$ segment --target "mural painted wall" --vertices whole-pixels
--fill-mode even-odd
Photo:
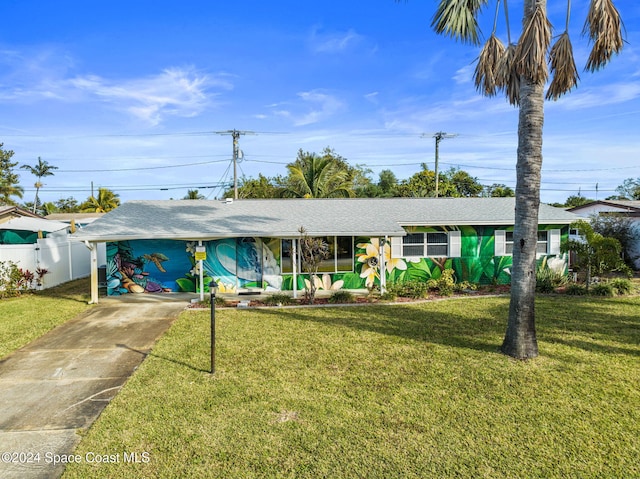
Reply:
[[[196,242],[161,240],[135,240],[107,244],[107,286],[109,295],[150,292],[199,292],[199,262],[195,261]],[[467,281],[478,284],[509,284],[512,261],[511,255],[496,256],[496,230],[504,231],[505,227],[477,226],[462,226],[453,228],[408,228],[407,233],[446,233],[459,230],[460,243],[459,257],[420,257],[392,258],[390,245],[384,246],[386,283],[438,279],[445,269],[454,269],[456,281]],[[283,258],[289,254],[288,242],[275,238],[234,238],[204,242],[206,258],[203,262],[204,290],[208,291],[208,284],[215,278],[222,293],[234,293],[241,289],[254,288],[267,291],[293,290],[293,274],[280,272],[286,269]],[[380,247],[378,238],[359,237],[352,240],[352,268],[347,272],[340,253],[336,253],[335,265],[339,272],[328,270],[319,274],[314,280],[318,289],[328,290],[349,289],[361,289],[380,285],[380,274],[378,266]],[[539,254],[539,264],[564,272],[567,266],[564,256]],[[308,275],[298,274],[297,289],[302,290],[310,286]],[[540,225],[540,231],[556,230],[561,227],[551,225]],[[567,239],[568,228],[563,226],[561,239]]]

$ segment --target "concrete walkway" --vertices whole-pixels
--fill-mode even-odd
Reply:
[[[64,464],[54,464],[57,455],[70,455],[80,440],[78,431],[89,427],[144,359],[156,341],[169,327],[194,296],[185,294],[155,295],[126,295],[116,299],[101,298],[98,305],[46,334],[0,362],[0,479],[58,478],[64,470]]]

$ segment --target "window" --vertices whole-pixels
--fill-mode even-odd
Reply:
[[[560,254],[560,244],[561,230],[556,229],[538,231],[536,251],[537,255],[556,254]],[[513,231],[495,230],[495,256],[505,256],[512,255],[514,243]]]
[[[401,238],[391,238],[392,252],[392,257],[416,258],[431,257],[460,257],[460,231],[454,230],[446,232],[410,233]]]
[[[329,247],[330,256],[319,264],[318,269],[318,273],[326,273],[349,272],[353,271],[353,237],[336,237],[332,236],[321,238],[327,243]],[[292,239],[283,239],[281,246],[281,269],[282,273],[293,273],[292,262]],[[299,261],[297,271],[302,273]]]

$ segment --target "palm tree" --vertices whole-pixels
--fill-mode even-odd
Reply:
[[[13,184],[0,178],[0,205],[14,205],[17,203],[11,199],[12,196],[16,196],[19,198],[23,198],[23,188],[18,185]]]
[[[41,179],[46,176],[53,176],[54,174],[52,170],[58,169],[57,167],[49,164],[46,160],[44,161],[38,156],[38,163],[34,166],[26,165],[22,165],[21,168],[27,170],[35,176],[36,176],[37,180],[34,185],[36,189],[35,197],[33,207],[33,213],[35,213],[38,206],[38,202],[39,190],[43,185]]]
[[[119,195],[115,193],[107,188],[103,188],[99,188],[97,197],[91,196],[87,198],[87,199],[80,207],[81,212],[86,212],[90,213],[94,212],[103,213],[110,211],[116,208],[120,205]]]
[[[199,193],[198,189],[194,189],[196,190],[189,190],[187,191],[187,195],[184,196],[183,199],[188,200],[200,200],[205,199],[207,198],[203,195]]]
[[[305,152],[299,150],[297,160],[293,163],[286,166],[289,171],[287,186],[283,193],[283,197],[314,198],[347,197],[356,196],[353,187],[353,177],[346,162],[329,149],[325,149],[322,156],[312,153]]]
[[[536,252],[542,157],[542,135],[544,116],[545,84],[549,76],[547,61],[550,65],[553,76],[545,98],[555,100],[576,86],[578,78],[568,32],[570,0],[568,4],[566,27],[551,49],[551,27],[546,10],[547,0],[524,0],[523,28],[521,36],[515,44],[511,42],[506,0],[504,4],[507,23],[508,43],[506,49],[496,36],[496,21],[491,35],[480,53],[474,77],[477,89],[484,95],[493,96],[499,91],[504,92],[509,102],[519,108],[518,143],[516,171],[517,175],[511,296],[507,329],[501,349],[504,354],[521,359],[533,358],[538,355],[534,307],[536,274]],[[593,44],[585,69],[594,72],[605,66],[613,56],[621,51],[623,44],[620,15],[611,0],[590,0],[590,6],[583,32],[588,36]],[[489,0],[441,0],[431,24],[436,33],[474,44],[479,45],[479,29],[477,21],[481,9]]]

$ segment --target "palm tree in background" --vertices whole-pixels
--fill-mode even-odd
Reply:
[[[46,160],[44,161],[38,156],[38,162],[35,166],[27,165],[22,165],[21,168],[27,170],[34,175],[37,179],[34,185],[36,189],[34,202],[33,207],[33,213],[35,213],[39,203],[39,191],[44,185],[41,180],[44,176],[54,176],[53,170],[59,169],[57,167],[49,164]]]
[[[187,195],[184,196],[183,199],[188,200],[202,200],[207,198],[203,195],[199,193],[198,189],[193,189],[195,190],[189,190],[187,191]]]
[[[507,0],[503,4],[507,26],[507,47],[497,37],[495,19],[492,33],[480,53],[474,77],[476,87],[482,95],[493,96],[500,92],[504,93],[511,104],[519,108],[517,163],[516,168],[517,175],[511,296],[507,329],[501,349],[504,354],[521,359],[537,357],[538,353],[535,325],[535,312],[536,254],[542,158],[542,138],[544,115],[545,85],[551,73],[552,77],[545,99],[555,100],[575,87],[579,80],[569,36],[569,25],[571,0],[567,2],[566,28],[551,47],[552,26],[547,17],[547,0],[524,0],[521,37],[513,43],[510,32]],[[612,0],[590,0],[583,32],[593,45],[584,70],[595,72],[603,67],[622,50],[623,43],[621,18]],[[478,21],[481,9],[489,0],[440,0],[431,25],[436,33],[479,46],[480,31]],[[496,20],[500,2],[496,0]]]
[[[93,196],[88,197],[87,199],[80,207],[81,212],[90,213],[96,212],[101,213],[105,213],[118,207],[120,203],[119,195],[107,188],[103,188],[99,188],[97,197]]]
[[[287,186],[283,193],[283,197],[312,198],[351,197],[355,196],[353,185],[353,176],[346,161],[334,153],[331,149],[327,148],[319,155],[299,150],[297,160],[293,163],[286,166],[289,171]]]

